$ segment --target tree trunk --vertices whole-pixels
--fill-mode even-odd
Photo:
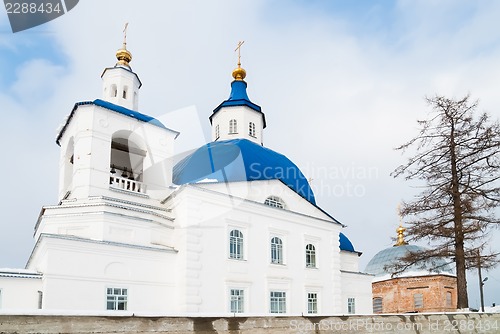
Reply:
[[[451,126],[450,141],[450,151],[451,173],[451,194],[453,202],[454,231],[455,237],[455,258],[457,281],[457,308],[460,309],[468,308],[468,299],[466,275],[466,269],[464,245],[464,239],[462,215],[462,209],[461,196],[459,186],[459,181],[457,169],[456,146],[454,132],[454,125]]]

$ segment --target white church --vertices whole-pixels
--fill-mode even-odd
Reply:
[[[35,227],[34,247],[24,269],[0,269],[0,312],[67,312],[154,315],[254,315],[347,314],[372,313],[372,276],[360,272],[358,264],[360,254],[341,231],[344,226],[317,205],[310,185],[297,166],[286,157],[264,146],[263,137],[266,120],[260,106],[251,102],[246,91],[245,72],[240,62],[234,71],[229,98],[216,107],[210,117],[212,140],[174,164],[174,143],[179,134],[156,119],[139,112],[138,101],[141,82],[129,65],[132,57],[125,44],[116,54],[118,63],[102,72],[102,99],[76,103],[61,128],[56,141],[60,148],[59,202],[42,208]]]

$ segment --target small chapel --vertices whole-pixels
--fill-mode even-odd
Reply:
[[[345,226],[316,204],[315,195],[306,177],[289,158],[265,146],[263,133],[266,127],[266,117],[260,106],[251,101],[247,93],[246,72],[241,65],[240,56],[232,77],[229,98],[220,103],[207,117],[211,127],[212,141],[191,152],[179,161],[174,161],[174,145],[179,133],[148,114],[155,111],[139,111],[139,93],[142,83],[130,64],[133,58],[125,42],[116,53],[117,63],[102,72],[102,98],[75,103],[58,132],[56,143],[60,148],[58,201],[43,207],[35,224],[34,247],[24,269],[0,269],[0,311],[49,311],[131,313],[138,315],[188,315],[210,314],[227,315],[372,314],[372,275],[359,271],[360,254],[342,231]]]
[[[421,246],[408,244],[404,237],[405,228],[401,225],[397,228],[397,240],[393,247],[386,248],[377,253],[366,266],[365,271],[374,275],[372,284],[373,300],[373,312],[377,314],[386,313],[411,313],[434,312],[453,312],[457,310],[457,278],[451,266],[442,258],[425,261],[412,264],[401,273],[396,272],[393,265],[401,260],[409,252],[416,253],[426,250]]]

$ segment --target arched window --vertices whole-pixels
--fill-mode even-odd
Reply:
[[[283,264],[283,244],[282,240],[278,237],[273,237],[271,240],[271,263],[276,264]]]
[[[229,122],[229,134],[236,134],[237,132],[237,120],[235,119],[231,119]]]
[[[125,86],[122,93],[122,97],[123,99],[127,99],[127,94],[128,88],[129,87]]]
[[[111,95],[111,97],[117,97],[117,87],[114,83],[111,87],[110,93]]]
[[[119,131],[113,134],[111,145],[110,168],[110,183],[112,187],[137,192],[145,193],[145,185],[142,184],[143,178],[143,164],[146,153],[145,146],[141,139],[129,131]]]
[[[316,256],[315,247],[313,244],[310,244],[306,245],[306,267],[309,268],[316,268]]]
[[[256,137],[256,128],[255,123],[251,122],[249,124],[249,135],[253,137]]]
[[[242,260],[243,258],[243,235],[241,231],[237,230],[232,230],[230,233],[229,247],[230,253],[229,251],[229,256],[231,259],[235,259]]]
[[[264,204],[274,207],[282,209],[286,208],[285,207],[284,202],[281,198],[274,196],[270,196],[265,200]]]
[[[215,128],[215,140],[216,140],[220,138],[220,128],[218,123]]]

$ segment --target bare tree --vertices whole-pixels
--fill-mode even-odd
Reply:
[[[477,253],[481,253],[481,265],[484,269],[495,265],[498,254],[493,253],[488,244],[488,232],[500,222],[495,216],[494,210],[500,203],[500,188],[498,182],[500,175],[500,127],[498,122],[492,122],[487,114],[483,113],[476,117],[477,101],[470,102],[469,95],[458,101],[440,96],[425,99],[433,109],[428,119],[419,121],[420,131],[417,136],[396,149],[405,152],[413,148],[412,155],[406,163],[396,168],[392,174],[395,178],[401,176],[408,180],[420,180],[421,192],[410,201],[402,203],[401,214],[406,217],[408,226],[407,232],[410,240],[427,240],[431,246],[427,251],[416,253],[409,253],[402,259],[403,264],[397,269],[402,270],[412,264],[430,261],[434,258],[447,258],[453,260],[456,268],[458,297],[458,308],[468,308],[466,269],[478,266]]]

